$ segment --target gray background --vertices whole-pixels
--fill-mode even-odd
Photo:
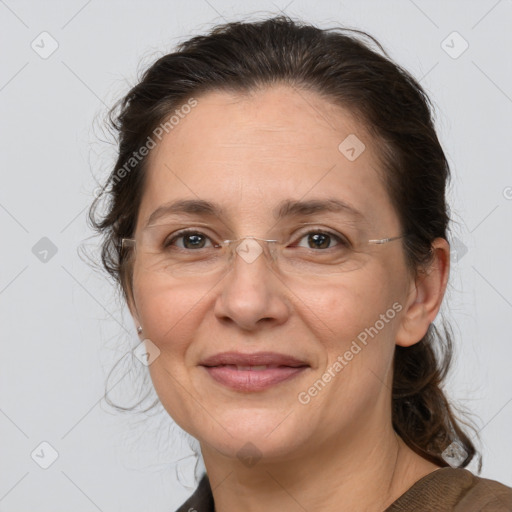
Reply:
[[[447,387],[452,399],[474,411],[484,455],[483,475],[512,485],[510,429],[512,424],[511,337],[508,322],[512,315],[512,176],[510,158],[512,107],[512,75],[510,53],[512,49],[512,4],[511,0],[453,1],[253,1],[207,0],[126,2],[93,0],[45,1],[0,0],[0,41],[3,55],[0,70],[0,116],[2,127],[0,210],[2,261],[0,268],[1,353],[0,365],[0,511],[172,511],[193,491],[193,463],[188,445],[161,407],[149,415],[118,414],[102,400],[106,375],[114,363],[138,343],[133,323],[105,277],[86,264],[76,251],[81,242],[93,251],[97,245],[85,223],[86,209],[113,162],[113,146],[103,143],[102,118],[106,109],[135,82],[137,71],[184,39],[221,22],[285,12],[325,27],[339,24],[368,31],[379,39],[393,58],[419,78],[437,107],[437,126],[454,174],[450,192],[453,217],[453,270],[445,310],[454,327],[458,357]],[[141,382],[143,371],[129,358],[109,385],[121,403],[127,404],[149,387]],[[47,441],[59,456],[47,470],[39,466],[51,462],[52,448],[39,444]]]

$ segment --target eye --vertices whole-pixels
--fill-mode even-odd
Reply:
[[[298,246],[313,249],[319,249],[323,250],[332,248],[334,246],[339,245],[339,248],[349,248],[349,243],[343,236],[335,234],[331,232],[323,230],[313,230],[315,231],[310,231],[302,235],[299,240]],[[301,240],[305,240],[306,245],[301,244]]]
[[[189,250],[208,248],[211,247],[216,247],[211,242],[210,238],[200,231],[192,230],[183,230],[172,235],[164,241],[164,248],[168,248],[175,245],[180,249]]]

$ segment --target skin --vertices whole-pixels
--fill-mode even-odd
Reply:
[[[149,338],[161,352],[149,368],[157,394],[169,414],[186,431],[199,440],[212,488],[217,512],[238,510],[257,511],[350,510],[382,511],[423,476],[439,468],[410,450],[392,430],[390,403],[394,346],[411,346],[423,337],[440,308],[449,273],[449,245],[443,238],[433,243],[435,260],[428,272],[415,277],[406,266],[401,240],[374,247],[359,268],[345,274],[310,280],[290,279],[270,270],[262,257],[249,265],[240,258],[222,279],[178,280],[135,261],[130,309],[136,324],[143,327],[141,338]],[[199,104],[166,135],[150,155],[146,186],[138,217],[136,236],[140,235],[149,216],[159,206],[173,199],[205,199],[222,205],[226,214],[219,229],[230,229],[233,238],[250,235],[268,239],[268,229],[277,223],[271,211],[283,199],[339,198],[355,206],[368,220],[370,238],[397,236],[402,230],[383,183],[375,144],[351,113],[315,94],[280,85],[249,94],[212,92],[197,98]],[[198,364],[204,357],[229,350],[245,352],[274,351],[305,359],[311,367],[295,378],[260,392],[247,393],[231,390],[212,380]],[[297,400],[298,393],[307,390],[366,327],[371,326],[397,301],[403,308],[306,406]],[[367,147],[355,161],[349,161],[337,147],[350,134],[356,134]],[[236,454],[249,442],[260,458],[254,465],[247,465]],[[308,220],[335,230],[337,219],[335,214],[320,215]],[[185,218],[184,227],[205,220]]]

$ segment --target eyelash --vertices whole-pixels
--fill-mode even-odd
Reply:
[[[312,234],[325,234],[330,236],[336,240],[339,244],[345,248],[351,247],[351,242],[344,236],[324,228],[315,228],[297,235],[299,241],[306,236]],[[196,234],[205,237],[213,243],[210,237],[198,230],[193,228],[187,228],[177,232],[163,242],[163,247],[166,249],[170,247],[175,241],[189,234]],[[329,247],[328,249],[319,249],[323,251],[333,249],[333,247]],[[189,249],[177,248],[181,250],[191,250]]]

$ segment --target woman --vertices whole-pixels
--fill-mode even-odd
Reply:
[[[176,423],[199,441],[207,472],[195,493],[179,510],[350,511],[512,511],[512,488],[476,476],[464,469],[477,453],[454,414],[441,388],[451,355],[448,330],[442,337],[433,324],[441,305],[449,274],[448,214],[444,191],[450,171],[434,129],[429,100],[418,83],[405,71],[362,41],[365,35],[385,53],[374,39],[359,31],[323,30],[280,17],[257,23],[230,23],[187,41],[152,65],[114,111],[114,125],[120,136],[118,161],[104,189],[110,201],[106,215],[99,220],[90,212],[95,226],[105,237],[102,254],[105,267],[121,285],[144,348],[143,352],[158,398]]]

